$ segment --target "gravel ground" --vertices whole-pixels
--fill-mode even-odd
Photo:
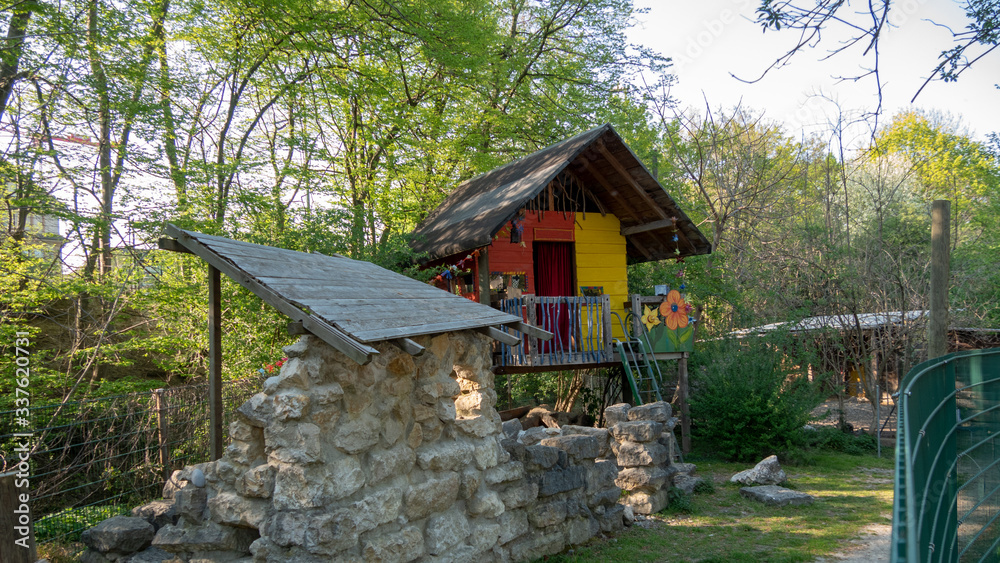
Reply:
[[[854,397],[849,397],[844,399],[844,413],[846,422],[850,423],[855,430],[868,430],[872,423],[873,416],[871,403],[865,399]],[[809,423],[815,426],[833,426],[837,424],[840,407],[837,398],[831,398],[812,411],[813,416],[822,416],[825,418]],[[884,430],[894,432],[896,425],[895,421],[896,415],[890,398],[886,397],[880,408],[880,426],[890,419]]]

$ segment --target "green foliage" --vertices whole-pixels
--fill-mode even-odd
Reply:
[[[107,519],[119,515],[126,515],[130,513],[130,508],[125,505],[94,505],[67,509],[40,517],[34,523],[34,530],[36,541],[41,542],[57,539],[61,542],[78,541],[81,533]]]
[[[753,461],[776,452],[782,452],[795,445],[805,424],[809,421],[811,410],[820,403],[822,398],[816,385],[808,381],[804,374],[805,354],[794,340],[780,335],[773,335],[766,338],[728,339],[704,343],[693,357],[691,407],[694,437],[700,448],[724,459],[739,461]]]
[[[685,491],[677,487],[670,487],[667,492],[668,494],[668,505],[663,512],[682,514],[692,514],[693,508],[691,497]]]
[[[830,427],[820,427],[813,431],[804,432],[804,441],[807,447],[815,449],[852,455],[871,455],[877,452],[878,446],[876,437],[870,434],[864,433],[857,435],[850,433],[846,433],[838,429]]]

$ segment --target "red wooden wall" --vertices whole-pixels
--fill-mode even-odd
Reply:
[[[490,272],[522,272],[526,274],[526,287],[522,288],[524,293],[535,293],[535,285],[532,246],[534,241],[574,241],[574,214],[570,212],[542,212],[528,211],[524,216],[521,243],[510,243],[510,224],[503,228],[495,237],[488,251],[488,256]],[[544,213],[544,218],[540,217]]]

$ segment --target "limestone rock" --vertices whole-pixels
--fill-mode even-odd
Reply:
[[[746,498],[750,498],[771,506],[793,506],[808,505],[813,503],[815,499],[809,494],[774,485],[762,485],[764,486],[744,487],[740,489],[740,494]]]
[[[209,512],[213,521],[231,526],[258,529],[266,513],[267,506],[266,501],[260,499],[244,497],[232,492],[221,492],[208,501]]]
[[[237,492],[242,495],[249,497],[260,498],[270,498],[274,488],[276,468],[268,464],[262,464],[248,470],[240,477],[235,486]]]
[[[663,424],[655,421],[645,420],[639,420],[619,423],[611,427],[610,431],[614,438],[620,442],[629,441],[642,443],[651,442],[659,439],[663,429]],[[638,407],[629,413],[641,407]]]
[[[202,525],[190,528],[183,528],[171,525],[165,526],[158,531],[152,541],[152,545],[173,553],[200,551],[234,551],[248,554],[249,547],[258,534],[256,530],[243,529],[223,526],[210,522]]]
[[[704,480],[700,477],[696,477],[681,473],[673,476],[673,485],[687,494],[693,494],[695,487]]]
[[[624,403],[619,403],[608,407],[604,410],[604,419],[606,427],[610,428],[619,423],[629,420],[628,414],[631,408],[630,404]]]
[[[624,503],[632,507],[633,511],[638,514],[652,514],[660,511],[667,507],[669,502],[668,490],[662,489],[658,491],[650,493],[640,491],[634,492],[623,499]]]
[[[623,467],[628,467],[651,466],[663,464],[667,459],[667,449],[657,442],[642,443],[627,441],[620,444],[617,453],[617,460],[619,465]]]
[[[524,447],[525,454],[524,459],[526,468],[530,471],[548,469],[556,465],[559,460],[559,449],[550,446],[538,444]]]
[[[175,556],[163,550],[156,547],[151,547],[124,559],[119,559],[119,563],[160,563],[171,562],[175,560]]]
[[[529,428],[519,433],[517,440],[526,446],[536,445],[543,439],[561,435],[560,429],[556,428],[550,428],[542,426],[536,426],[538,427]]]
[[[172,500],[155,500],[143,505],[132,509],[131,514],[135,517],[143,518],[153,526],[154,531],[168,524],[177,524],[178,515],[174,507]]]
[[[435,516],[428,521],[426,532],[426,544],[428,555],[440,555],[465,540],[469,535],[471,531],[467,518],[458,510],[451,510],[446,513]]]
[[[516,439],[518,435],[523,429],[520,420],[515,418],[507,421],[502,422],[502,431],[506,437]]]
[[[634,407],[628,411],[627,417],[629,421],[646,420],[650,420],[666,424],[671,417],[672,411],[670,404],[664,401],[659,401]]]
[[[410,526],[395,533],[374,535],[363,544],[362,553],[365,561],[375,563],[406,563],[422,556],[424,547],[423,535],[418,527]]]
[[[405,515],[409,521],[418,520],[427,516],[434,512],[441,512],[449,508],[457,499],[460,481],[459,475],[453,471],[438,479],[431,479],[426,482],[412,487],[405,494]]]
[[[565,425],[561,427],[563,436],[569,435],[581,434],[595,438],[598,443],[598,457],[606,457],[610,452],[610,445],[611,435],[608,428],[599,428],[571,425]]]
[[[495,491],[481,491],[469,499],[466,504],[469,514],[474,517],[481,516],[488,518],[493,518],[503,513],[505,509],[505,505],[496,492]]]
[[[456,441],[444,441],[424,446],[416,451],[416,462],[421,469],[437,471],[451,471],[458,470],[467,463],[474,453],[474,447],[471,443]]]
[[[141,550],[149,546],[155,534],[153,526],[142,517],[115,516],[100,523],[96,526],[83,532],[80,539],[86,546],[103,554],[111,552],[122,553],[133,553]]]
[[[754,468],[739,472],[731,477],[730,482],[739,483],[746,485],[778,485],[787,481],[787,476],[781,467],[776,455],[771,455],[757,464]]]
[[[536,505],[528,514],[529,521],[534,527],[542,528],[555,525],[564,521],[567,516],[567,505],[565,500],[560,499]]]
[[[614,481],[617,486],[624,490],[630,491],[645,488],[653,490],[662,488],[667,481],[668,475],[667,471],[660,467],[627,467],[619,471]]]
[[[545,472],[541,477],[539,485],[539,496],[544,497],[571,490],[581,488],[585,485],[585,471],[583,467],[577,466],[571,466],[564,469],[559,468],[555,468]]]
[[[241,406],[237,408],[237,413],[242,416],[243,421],[252,426],[262,428],[267,426],[271,421],[274,415],[273,411],[273,407],[268,395],[261,393],[257,393]]]
[[[578,463],[584,460],[592,460],[597,457],[599,449],[597,439],[593,437],[584,435],[571,435],[548,438],[541,440],[540,445],[554,447],[566,452],[568,456],[574,463]]]
[[[368,484],[373,485],[389,477],[409,474],[416,462],[416,455],[413,449],[406,444],[400,444],[390,449],[386,450],[377,449],[370,452],[368,460]]]

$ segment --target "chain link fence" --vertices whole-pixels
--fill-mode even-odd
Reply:
[[[25,433],[25,428],[13,426],[15,411],[0,411],[0,473],[11,471],[19,461],[15,448],[27,442],[30,452],[31,476],[30,481],[35,538],[38,543],[76,541],[82,531],[111,516],[128,513],[132,507],[160,497],[164,480],[174,469],[209,460],[209,421],[208,384],[200,384],[30,408],[30,439],[17,435]],[[227,432],[235,409],[260,390],[263,380],[258,377],[223,382],[224,427]]]

